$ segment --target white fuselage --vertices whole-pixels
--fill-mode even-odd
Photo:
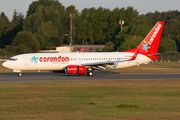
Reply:
[[[125,61],[125,60],[129,60],[133,55],[135,53],[123,52],[94,52],[90,53],[84,52],[86,53],[37,53],[23,54],[15,56],[3,63],[3,67],[4,66],[10,69],[17,70],[63,70],[66,66],[71,65],[81,65],[87,63],[93,63],[111,61],[124,61],[126,62],[117,62],[111,67],[115,69],[120,68],[124,68],[133,66],[149,62],[151,61],[151,59],[144,55],[140,54],[138,54],[137,58],[133,61]]]

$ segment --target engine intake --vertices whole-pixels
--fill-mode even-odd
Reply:
[[[65,68],[65,73],[68,74],[85,74],[86,72],[86,67],[84,66],[70,65]]]

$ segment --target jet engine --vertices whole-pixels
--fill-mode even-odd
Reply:
[[[69,66],[66,66],[65,71],[66,74],[81,74],[79,75],[84,74],[86,73],[86,67],[84,66],[71,65],[67,65]]]

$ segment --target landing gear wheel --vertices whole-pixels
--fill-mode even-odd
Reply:
[[[18,76],[21,77],[22,75],[22,73],[19,73]]]
[[[90,72],[87,72],[88,77],[89,76],[93,76],[93,72],[92,71],[88,71]]]

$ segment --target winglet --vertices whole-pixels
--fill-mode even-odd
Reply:
[[[130,60],[127,61],[132,61],[136,59],[140,49],[138,49],[135,53]]]
[[[81,53],[84,52],[85,48],[84,46],[83,49],[82,48]]]

